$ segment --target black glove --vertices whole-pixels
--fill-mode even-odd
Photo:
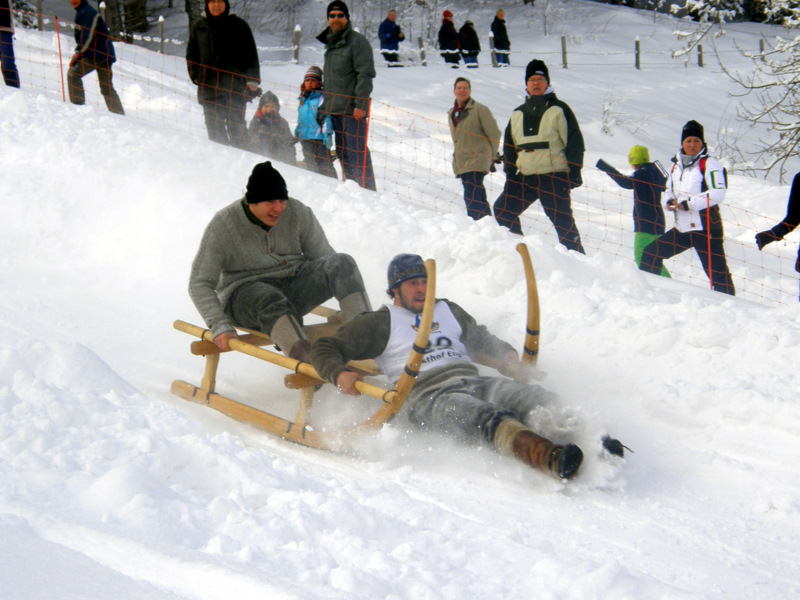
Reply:
[[[778,239],[775,235],[772,230],[768,230],[757,233],[755,237],[756,244],[760,251],[764,246],[777,240]]]
[[[569,172],[569,183],[570,189],[577,188],[581,186],[583,182],[582,181],[581,172],[580,168],[572,168]]]

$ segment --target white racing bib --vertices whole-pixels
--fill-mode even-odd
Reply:
[[[455,361],[471,362],[465,347],[461,341],[462,329],[446,302],[438,301],[435,305],[432,325],[428,343],[419,372]],[[383,354],[375,359],[386,376],[394,383],[398,380],[404,369],[417,335],[421,314],[416,314],[404,308],[392,305],[386,305],[390,312],[391,324],[390,336]]]

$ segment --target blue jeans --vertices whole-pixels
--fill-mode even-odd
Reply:
[[[13,33],[4,31],[0,33],[0,65],[2,69],[2,75],[7,86],[19,88],[20,86],[19,74],[16,66],[13,48]]]
[[[464,199],[468,216],[474,220],[478,220],[486,216],[491,216],[491,211],[487,199],[486,189],[482,183],[487,173],[479,172],[467,172],[460,175],[464,191]]]
[[[346,177],[352,180],[365,189],[376,190],[371,157],[367,144],[367,132],[368,122],[365,118],[359,119],[344,115],[331,115],[331,121],[335,136],[336,151]]]

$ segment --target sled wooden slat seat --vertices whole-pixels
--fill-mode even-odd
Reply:
[[[309,414],[316,388],[326,383],[310,364],[293,359],[264,347],[274,345],[266,333],[242,328],[240,337],[229,340],[230,350],[248,355],[291,371],[284,379],[285,387],[300,391],[298,410],[293,420],[285,419],[216,393],[216,372],[223,352],[213,342],[211,331],[183,321],[174,321],[173,328],[200,339],[190,345],[191,354],[205,357],[205,372],[199,387],[178,379],[172,383],[171,391],[180,397],[193,402],[204,404],[233,418],[259,427],[278,436],[307,446],[335,450],[363,432],[380,427],[391,419],[402,407],[411,389],[423,357],[421,350],[427,347],[435,301],[435,262],[429,259],[425,263],[428,275],[426,299],[414,346],[403,374],[394,389],[387,389],[365,382],[356,382],[356,388],[361,394],[383,401],[370,417],[346,431],[327,430],[323,427],[315,428],[309,422]],[[332,334],[344,322],[340,312],[326,307],[318,307],[311,312],[325,319],[324,323],[306,325],[303,330],[312,343],[320,337]],[[366,376],[381,374],[375,361],[354,361],[347,366]]]

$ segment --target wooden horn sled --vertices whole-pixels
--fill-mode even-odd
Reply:
[[[387,389],[365,382],[356,382],[356,389],[363,395],[382,400],[381,404],[370,417],[346,430],[329,430],[309,424],[309,414],[316,388],[326,383],[311,365],[288,357],[264,347],[274,344],[264,332],[239,329],[240,338],[230,340],[230,350],[245,354],[291,371],[284,379],[285,387],[300,391],[299,403],[294,420],[286,419],[216,393],[216,375],[222,352],[213,342],[210,330],[178,320],[174,322],[173,328],[200,339],[190,344],[191,353],[205,358],[205,370],[199,387],[178,379],[172,383],[171,392],[184,399],[206,405],[235,419],[258,427],[270,433],[306,446],[336,451],[363,432],[380,428],[399,412],[412,388],[428,343],[435,302],[435,262],[430,259],[424,262],[427,270],[427,285],[426,298],[416,338],[404,372],[393,389]],[[320,337],[334,333],[343,323],[340,312],[324,307],[319,307],[311,312],[324,318],[327,322],[303,327],[311,343]],[[373,361],[354,361],[349,365],[352,369],[369,376],[380,375],[380,370]]]

